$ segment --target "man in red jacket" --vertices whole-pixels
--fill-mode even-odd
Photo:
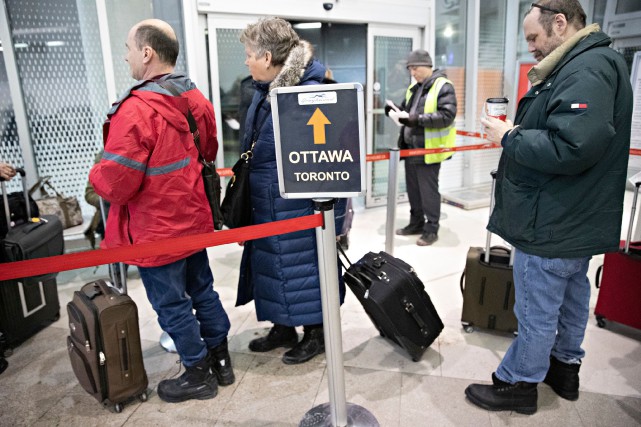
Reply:
[[[132,77],[138,81],[110,110],[105,128],[105,145],[102,160],[90,171],[90,181],[97,193],[111,204],[103,247],[125,246],[214,231],[212,217],[204,189],[198,151],[186,117],[191,113],[196,121],[202,155],[209,161],[214,161],[218,146],[213,106],[186,76],[173,73],[179,49],[178,41],[171,26],[163,21],[151,19],[136,24],[128,34],[126,60],[130,66]],[[129,264],[137,265],[150,302],[157,314],[160,325],[172,338],[186,371],[179,378],[161,381],[158,386],[158,397],[169,402],[178,402],[190,399],[208,399],[217,396],[217,384],[228,385],[235,381],[227,346],[227,336],[230,326],[228,317],[213,286],[213,277],[205,249],[129,260]],[[167,88],[179,92],[181,96],[173,96]]]

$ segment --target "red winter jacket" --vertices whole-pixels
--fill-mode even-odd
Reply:
[[[97,193],[111,204],[106,226],[105,238],[100,247],[109,248],[156,241],[174,237],[210,232],[214,231],[211,213],[205,193],[201,174],[202,166],[198,161],[198,153],[185,115],[189,108],[196,120],[200,137],[201,152],[209,162],[215,159],[218,146],[214,113],[212,105],[188,79],[181,75],[171,74],[164,78],[172,82],[182,93],[182,97],[175,97],[153,82],[132,90],[128,97],[114,108],[105,145],[104,154],[100,162],[92,168],[89,178]],[[131,260],[126,263],[146,267],[161,266],[184,258],[198,251],[188,251]]]

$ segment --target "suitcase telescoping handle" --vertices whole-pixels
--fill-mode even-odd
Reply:
[[[21,177],[23,187],[25,204],[26,206],[27,217],[30,221],[31,217],[31,207],[29,201],[28,189],[27,188],[25,176],[26,174],[23,168],[15,168],[16,171]],[[7,226],[10,230],[11,226],[11,216],[9,204],[7,190],[6,192],[5,180],[0,178],[0,183],[3,195],[3,200],[5,211]]]
[[[496,182],[497,170],[495,169],[490,172],[492,178],[491,193],[490,203],[490,207],[489,211],[491,216],[494,208],[495,202],[495,194]],[[485,248],[484,259],[485,263],[489,264],[490,262],[491,242],[492,234],[488,229],[486,240],[486,244]],[[510,252],[509,266],[513,266],[514,252],[514,248]]]
[[[114,282],[113,284],[123,295],[127,295],[127,276],[126,269],[124,263],[120,262],[121,263],[112,263],[108,265],[110,276]],[[106,230],[107,222],[107,211],[105,202],[103,198],[99,196],[99,203],[101,218],[103,222],[103,226]]]
[[[625,243],[625,247],[624,252],[629,254],[629,246],[631,241],[635,215],[638,196],[641,185],[641,181],[635,182],[635,190],[633,198],[631,213],[626,242]]]

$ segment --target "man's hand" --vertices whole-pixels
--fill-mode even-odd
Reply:
[[[394,109],[400,112],[401,108],[395,104],[391,105],[388,103],[386,103],[384,109],[385,115],[389,117],[389,112]]]
[[[481,123],[483,127],[483,132],[485,135],[485,139],[495,143],[500,143],[505,133],[513,129],[514,127],[513,123],[509,120],[503,121],[493,117],[481,117]]]
[[[418,124],[418,115],[416,114],[412,114],[405,118],[399,118],[399,122],[404,125],[408,127],[416,127]]]
[[[2,180],[8,180],[12,178],[16,175],[16,172],[14,168],[8,164],[0,162],[0,178],[2,178]]]

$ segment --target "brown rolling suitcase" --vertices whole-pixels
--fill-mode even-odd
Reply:
[[[463,305],[461,321],[466,332],[473,332],[475,328],[487,329],[514,333],[518,333],[518,323],[514,312],[515,294],[512,263],[512,250],[501,246],[491,246],[491,234],[488,230],[486,248],[476,247],[470,247],[467,256],[466,265],[460,280],[460,285],[463,296]],[[492,171],[491,209],[493,207],[496,171]]]
[[[135,302],[127,295],[103,280],[86,283],[80,290],[75,292],[71,302],[67,306],[69,320],[70,334],[67,338],[67,345],[72,368],[82,387],[105,406],[112,407],[117,412],[121,412],[126,401],[136,396],[142,401],[147,400],[148,379],[144,367],[139,330],[138,313]]]

